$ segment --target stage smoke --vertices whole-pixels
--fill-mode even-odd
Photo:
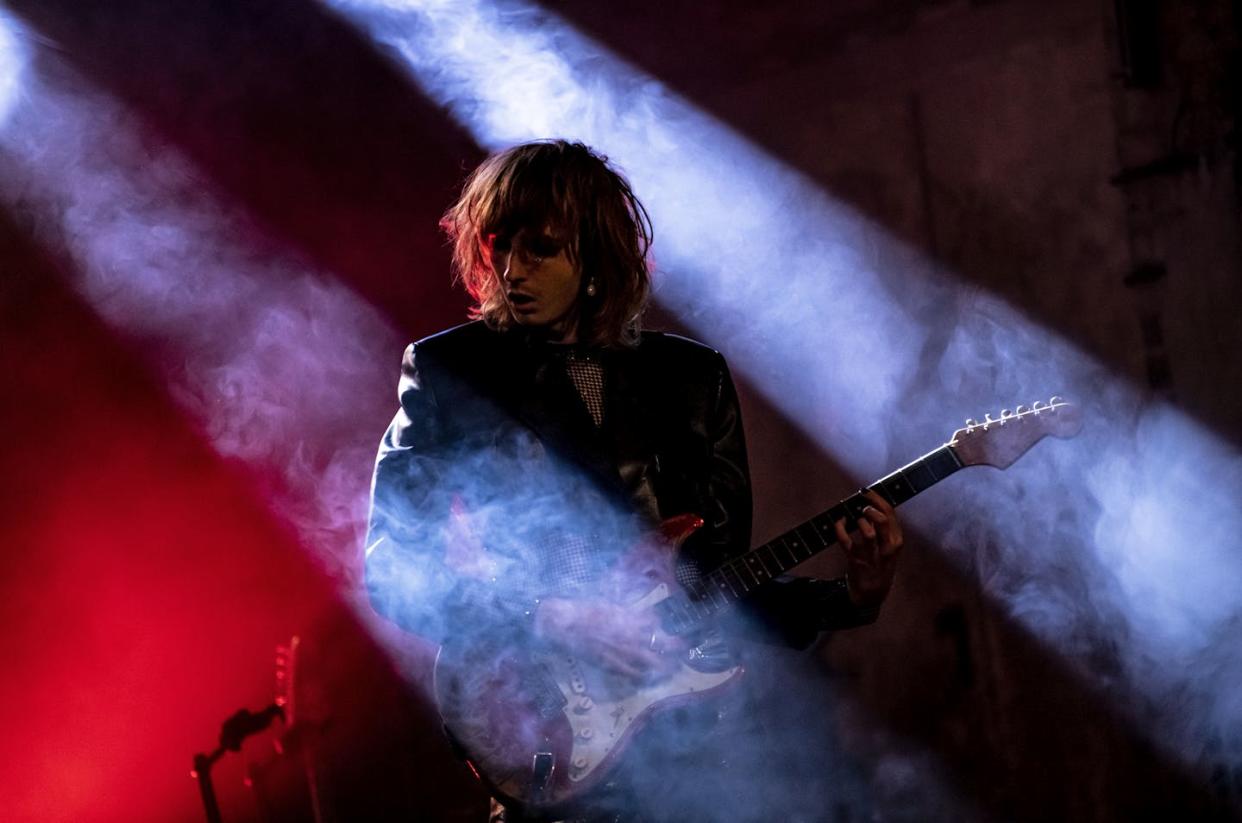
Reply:
[[[918,453],[922,445],[971,417],[1058,394],[1078,402],[1088,426],[1078,441],[1043,444],[1006,474],[982,471],[956,478],[953,492],[931,491],[906,517],[964,567],[977,568],[986,591],[1090,684],[1120,706],[1155,742],[1202,775],[1223,759],[1242,767],[1242,710],[1231,686],[1242,669],[1242,646],[1228,639],[1242,621],[1242,599],[1227,582],[1242,579],[1242,514],[1235,482],[1242,468],[1237,451],[1175,408],[1150,398],[1071,344],[998,299],[965,287],[908,246],[548,13],[523,3],[328,0],[331,6],[403,61],[414,81],[489,148],[543,136],[578,139],[601,150],[627,172],[655,220],[659,303],[728,356],[735,369],[862,481]]]
[[[223,457],[246,466],[277,514],[291,525],[345,594],[359,591],[357,556],[367,509],[367,484],[377,432],[359,430],[359,403],[372,402],[374,419],[381,420],[395,402],[394,386],[403,342],[379,312],[297,252],[275,245],[241,209],[224,198],[192,163],[169,147],[150,140],[132,114],[45,51],[41,58],[57,71],[26,74],[18,104],[0,134],[0,200],[27,226],[37,241],[71,260],[74,287],[102,318],[132,344],[165,379],[170,396],[200,426],[208,442]]]

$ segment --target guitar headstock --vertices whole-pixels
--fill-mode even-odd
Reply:
[[[1042,438],[1049,435],[1063,438],[1074,437],[1082,427],[1082,413],[1076,406],[1054,395],[1048,403],[1037,401],[1029,407],[1019,405],[1014,410],[1004,409],[996,419],[988,413],[983,421],[968,419],[965,428],[956,430],[949,442],[962,465],[988,465],[1003,469],[1010,465]]]

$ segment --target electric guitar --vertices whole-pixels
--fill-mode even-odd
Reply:
[[[531,811],[554,814],[581,799],[602,782],[638,730],[661,711],[723,691],[743,673],[711,628],[713,619],[764,584],[835,544],[834,523],[843,517],[853,524],[868,504],[863,490],[759,547],[718,567],[690,592],[677,584],[673,569],[678,548],[704,522],[694,514],[668,519],[653,538],[636,547],[619,566],[625,569],[602,594],[635,610],[655,609],[663,632],[686,640],[687,649],[667,673],[656,679],[623,678],[528,638],[521,643],[483,639],[466,649],[443,647],[436,661],[435,692],[446,728],[474,771],[500,796]],[[966,466],[985,465],[1005,469],[1045,436],[1071,437],[1081,428],[1081,415],[1076,407],[1054,396],[1049,403],[1039,402],[978,421],[971,419],[944,445],[867,486],[896,507]]]

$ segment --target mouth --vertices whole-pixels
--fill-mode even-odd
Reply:
[[[535,297],[522,293],[510,292],[507,295],[510,303],[515,307],[525,307],[535,303]]]

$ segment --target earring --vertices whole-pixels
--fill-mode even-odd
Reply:
[[[588,297],[594,297],[597,292],[595,278],[592,276],[588,281],[585,291]]]

